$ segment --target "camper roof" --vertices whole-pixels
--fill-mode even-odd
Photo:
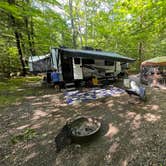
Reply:
[[[34,62],[45,59],[50,57],[50,54],[45,54],[47,55],[35,56],[30,56],[29,58],[29,62]]]
[[[134,59],[120,55],[116,53],[108,52],[101,51],[91,50],[81,50],[71,49],[65,48],[61,48],[59,49],[61,53],[67,56],[76,57],[90,58],[101,59],[111,59],[115,61],[128,62],[133,62],[136,60]]]

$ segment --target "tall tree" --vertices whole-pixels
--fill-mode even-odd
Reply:
[[[7,14],[9,15],[9,25],[11,25],[13,27],[15,36],[16,43],[18,51],[19,58],[22,66],[22,75],[25,76],[26,72],[25,63],[23,59],[23,54],[21,46],[21,40],[20,42],[21,37],[19,36],[21,36],[21,32],[19,32],[17,28],[19,28],[16,26],[20,23],[18,23],[16,18],[12,15],[12,13]],[[15,0],[8,0],[9,5],[16,5],[16,4]]]
[[[73,47],[76,48],[77,47],[76,40],[77,36],[76,35],[76,31],[74,22],[73,9],[73,0],[69,0],[69,10],[71,23],[72,33],[72,39]]]

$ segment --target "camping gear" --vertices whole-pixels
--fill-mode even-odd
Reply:
[[[97,77],[92,77],[92,83],[95,87],[96,86],[98,85],[98,81]]]
[[[136,82],[135,81],[131,81],[130,84],[131,89],[126,89],[126,91],[130,96],[133,95],[138,96],[140,100],[145,101],[146,99],[146,95],[145,88],[141,86],[138,86]]]

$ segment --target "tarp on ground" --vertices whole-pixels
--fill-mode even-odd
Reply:
[[[90,89],[87,91],[81,92],[77,90],[76,91],[66,92],[65,95],[65,99],[67,103],[68,105],[69,103],[69,105],[87,101],[94,100],[105,97],[110,96],[115,96],[122,93],[125,93],[125,90],[115,87],[111,86],[110,85],[109,89],[101,88],[103,89],[98,88],[94,88]]]

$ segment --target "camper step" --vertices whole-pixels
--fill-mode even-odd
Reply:
[[[69,82],[71,83],[65,83],[65,87],[67,91],[71,91],[76,90],[75,85],[75,83],[73,82]]]
[[[67,91],[73,91],[77,89],[74,87],[72,88],[66,88]]]
[[[75,86],[75,83],[73,82],[69,83],[65,83],[65,86]]]

